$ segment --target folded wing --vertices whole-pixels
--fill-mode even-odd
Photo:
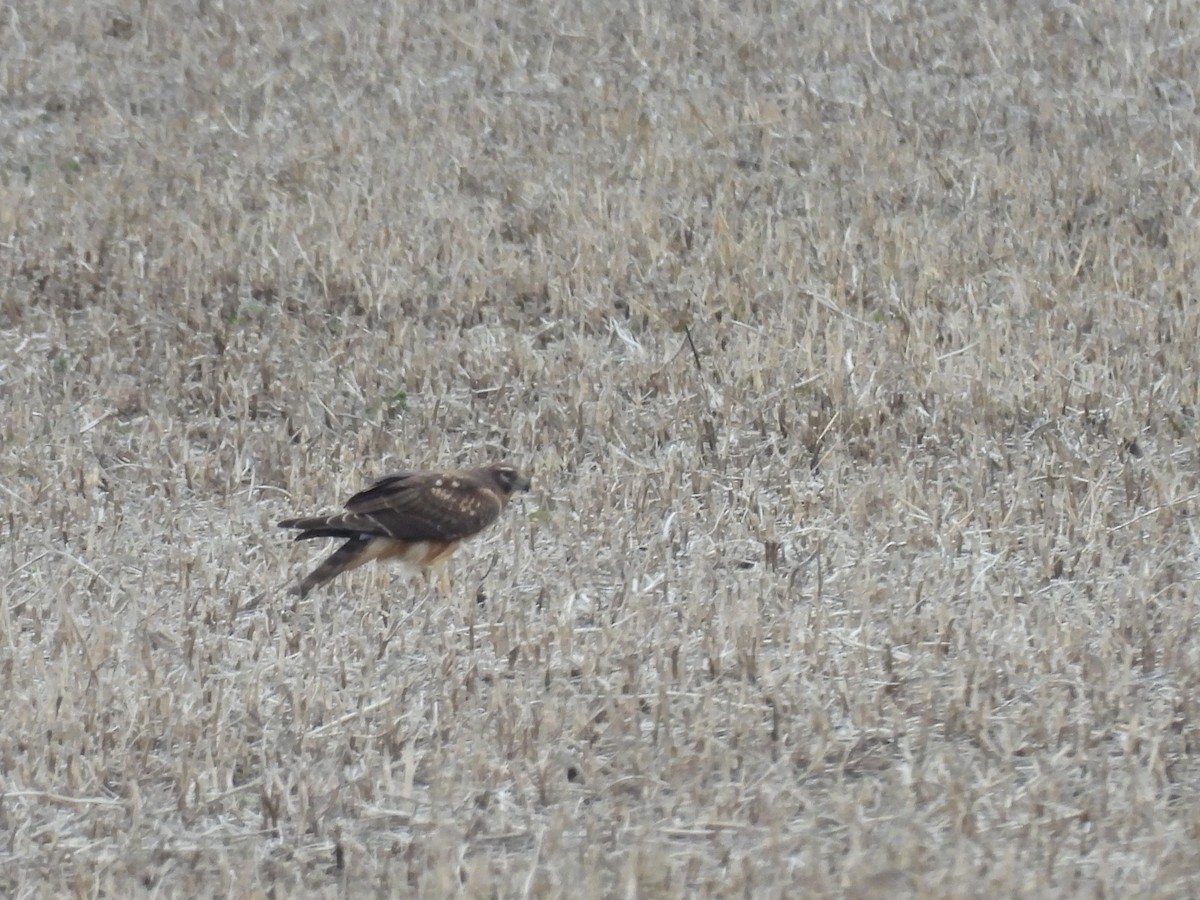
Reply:
[[[279,524],[283,527],[299,529],[297,540],[321,537],[344,537],[377,536],[406,541],[455,541],[474,535],[496,520],[502,511],[506,497],[490,484],[464,473],[405,472],[386,476],[352,497],[345,505],[347,512],[337,515],[287,520]]]

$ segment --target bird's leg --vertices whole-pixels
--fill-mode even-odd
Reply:
[[[445,560],[441,560],[423,569],[422,574],[424,582],[427,588],[433,588],[435,581],[443,600],[449,601],[451,594],[451,587],[448,569]]]

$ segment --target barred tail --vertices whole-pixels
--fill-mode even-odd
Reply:
[[[368,535],[361,535],[349,539],[293,588],[290,591],[302,598],[315,587],[325,584],[341,573],[367,562],[371,557],[365,553],[373,538]]]

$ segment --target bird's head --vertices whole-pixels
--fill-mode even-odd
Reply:
[[[509,495],[517,491],[528,491],[531,486],[531,478],[523,475],[514,467],[507,464],[494,464],[489,466],[488,470],[504,494]]]

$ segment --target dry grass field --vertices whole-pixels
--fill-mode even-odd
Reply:
[[[1198,266],[1200,8],[1188,3],[687,3],[65,2],[17,0],[0,14],[0,896],[439,897],[1188,897],[1200,894],[1200,705]],[[332,544],[293,544],[276,520],[334,508],[374,477],[396,469],[482,463],[499,458],[532,469],[535,488],[455,558],[451,599],[393,567],[364,567],[299,601],[286,591]]]

